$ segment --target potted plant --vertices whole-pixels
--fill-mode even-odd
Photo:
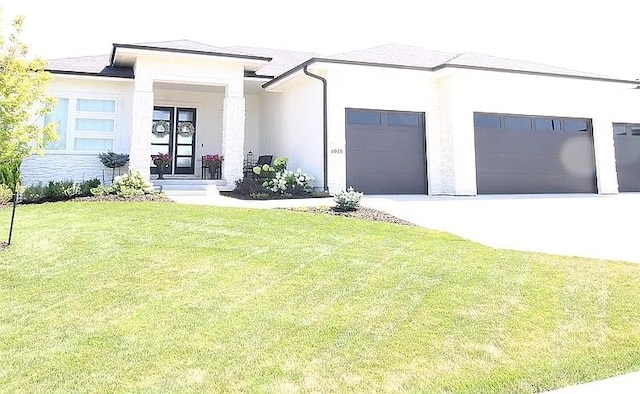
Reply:
[[[152,161],[154,165],[156,165],[158,173],[158,179],[164,179],[163,175],[166,169],[171,163],[171,155],[168,153],[162,154],[161,152],[156,155],[151,155]]]
[[[115,153],[111,151],[107,151],[107,153],[100,153],[98,156],[103,165],[108,168],[112,168],[112,177],[111,182],[113,182],[115,178],[115,171],[120,168],[126,166],[129,160],[129,154],[123,154]],[[103,181],[104,184],[104,178]]]
[[[208,167],[211,179],[218,179],[219,175],[219,170],[220,170],[223,157],[217,154],[212,155],[205,155],[202,160],[203,166]]]

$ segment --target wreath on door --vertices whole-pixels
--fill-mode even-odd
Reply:
[[[195,129],[192,123],[187,121],[182,121],[184,122],[178,122],[178,124],[177,133],[182,137],[188,137],[186,138],[193,136],[195,132]]]
[[[159,138],[163,138],[164,137],[170,133],[170,126],[168,122],[164,120],[157,120],[153,122],[152,127],[152,131],[153,135]]]

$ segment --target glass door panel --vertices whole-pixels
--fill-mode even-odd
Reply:
[[[174,126],[174,109],[169,107],[154,107],[153,116],[151,143],[151,154],[159,154],[172,153],[173,134]],[[152,174],[157,174],[157,168],[149,156],[150,164],[150,170]],[[172,173],[172,164],[165,170],[165,173],[170,174]]]
[[[177,108],[177,114],[175,154],[175,174],[194,174],[194,162],[196,127],[196,110],[193,108]]]

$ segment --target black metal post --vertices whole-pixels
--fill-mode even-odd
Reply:
[[[11,245],[12,234],[13,230],[15,214],[17,203],[18,191],[14,192],[12,214],[10,226],[9,236],[7,245]]]

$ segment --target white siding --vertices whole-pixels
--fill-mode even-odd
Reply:
[[[283,93],[264,93],[260,96],[262,108],[260,145],[262,154],[273,154],[274,158],[280,156],[285,156],[289,158],[289,169],[294,170],[299,168],[315,177],[314,185],[322,188],[323,172],[322,84],[317,80],[305,76],[292,81]]]
[[[129,150],[129,135],[131,127],[131,114],[133,82],[128,80],[55,75],[48,89],[48,94],[58,97],[73,97],[95,99],[115,99],[117,103],[113,151],[126,154]],[[68,150],[66,151],[46,151],[45,156],[33,156],[28,158],[23,162],[22,171],[23,183],[27,185],[54,180],[68,180],[81,181],[93,178],[98,178],[102,181],[104,167],[98,159],[96,153],[75,152]],[[105,169],[109,171],[108,179],[110,179],[110,169]],[[74,126],[70,122],[69,129]]]

